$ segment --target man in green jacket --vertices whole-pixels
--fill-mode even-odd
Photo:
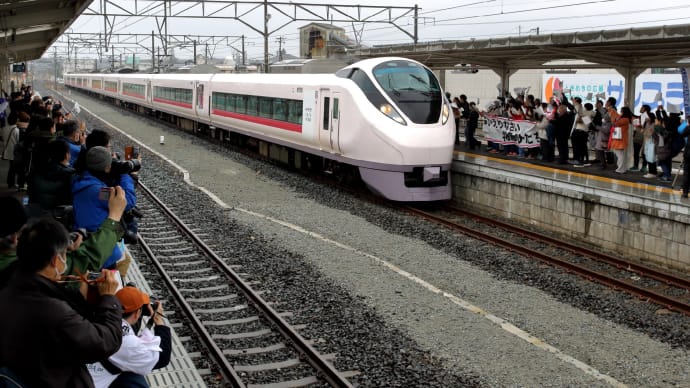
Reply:
[[[97,231],[93,232],[88,239],[82,242],[82,236],[78,233],[67,251],[67,269],[65,274],[83,274],[89,271],[98,271],[111,253],[115,245],[122,237],[124,231],[119,222],[127,203],[124,192],[120,187],[110,188],[111,192],[108,203],[109,214]],[[0,290],[4,287],[12,276],[17,265],[16,248],[21,229],[25,224],[27,219],[22,205],[15,197],[0,197],[0,214],[4,214],[0,222]]]

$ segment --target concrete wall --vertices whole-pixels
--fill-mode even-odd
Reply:
[[[526,225],[532,225],[564,237],[573,242],[579,242],[592,247],[614,252],[623,257],[642,263],[680,271],[690,275],[690,214],[687,206],[665,203],[639,197],[632,198],[626,195],[556,182],[538,177],[532,177],[526,181],[524,175],[511,174],[456,162],[453,167],[453,181],[454,201],[459,205],[478,211],[482,214],[493,214]]]

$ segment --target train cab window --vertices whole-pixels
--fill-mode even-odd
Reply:
[[[443,104],[443,97],[441,89],[435,76],[430,70],[417,63],[404,60],[392,60],[377,65],[372,72],[376,80],[391,100],[395,102],[399,109],[415,123],[420,124],[431,124],[439,121]]]
[[[350,74],[350,79],[357,84],[359,88],[363,91],[365,95],[372,104],[378,109],[382,104],[386,104],[387,102],[383,96],[378,90],[369,77],[366,73],[359,69],[354,69]]]
[[[329,130],[329,119],[330,101],[330,97],[326,97],[324,98],[323,107],[323,124],[322,129],[325,130]]]

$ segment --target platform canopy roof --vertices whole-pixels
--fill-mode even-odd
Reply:
[[[677,62],[690,58],[690,24],[679,25],[555,34],[534,35],[478,40],[439,41],[381,46],[359,49],[353,54],[363,58],[390,56],[400,56],[416,60],[434,69],[450,69],[460,64],[475,65],[496,69],[538,69],[587,68],[614,68],[623,67],[641,69],[656,67],[678,67],[683,65]],[[553,62],[561,60],[581,60],[577,63],[563,65]]]
[[[5,0],[0,3],[0,14],[2,22],[0,26],[0,62],[11,63],[26,61],[40,58],[46,50],[76,19],[94,0]]]

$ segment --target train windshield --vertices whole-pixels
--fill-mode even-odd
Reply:
[[[443,101],[441,90],[436,77],[431,71],[417,63],[401,60],[384,62],[373,69],[373,75],[379,84],[404,114],[417,124],[429,124],[438,122],[442,111]]]

